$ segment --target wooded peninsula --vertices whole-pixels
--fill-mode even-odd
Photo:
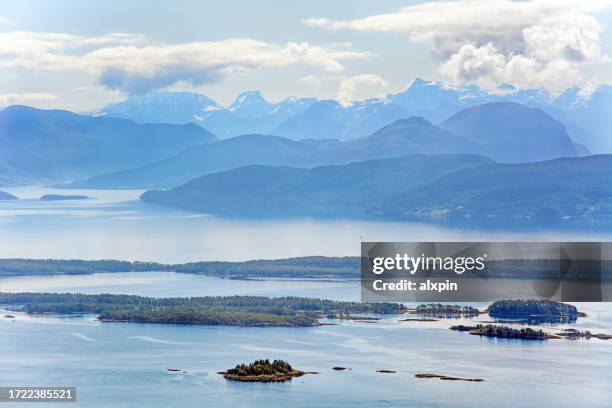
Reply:
[[[254,326],[276,326],[295,327],[320,325],[319,319],[360,314],[395,314],[405,311],[405,306],[393,303],[370,303],[348,302],[296,297],[284,297],[274,298],[253,296],[201,297],[179,298],[155,298],[130,295],[114,295],[104,294],[96,295],[74,294],[30,293],[0,293],[0,304],[10,310],[20,310],[32,314],[97,314],[100,321],[115,322],[208,325]]]

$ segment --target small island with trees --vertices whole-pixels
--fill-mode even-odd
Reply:
[[[564,323],[575,322],[577,318],[585,315],[577,310],[574,305],[554,301],[533,299],[523,300],[504,300],[496,301],[488,307],[487,311],[490,316],[496,319],[504,319],[497,322],[522,324],[555,323]],[[451,330],[461,331],[480,336],[500,338],[530,340],[541,340],[565,338],[570,338],[570,335],[562,336],[547,333],[542,330],[536,330],[528,327],[516,328],[495,324],[479,324],[474,326],[464,325],[450,326]]]
[[[584,313],[579,312],[575,306],[565,303],[547,300],[503,300],[497,301],[490,305],[488,309],[488,314],[492,317],[500,319],[513,319],[519,321],[536,324],[539,323],[572,323],[576,321],[578,317],[585,317]]]
[[[579,331],[575,329],[564,329],[558,333],[548,333],[542,330],[538,330],[528,327],[516,328],[500,325],[502,323],[518,325],[548,323],[556,324],[561,323],[575,323],[578,317],[586,317],[584,313],[578,311],[574,305],[560,302],[545,300],[535,300],[503,300],[494,302],[487,310],[489,315],[497,320],[485,324],[471,325],[453,325],[450,329],[480,336],[511,339],[532,340],[567,339],[571,340],[596,338],[602,340],[612,339],[612,335],[591,333],[590,331]]]
[[[546,340],[550,338],[555,338],[541,330],[536,330],[529,328],[523,328],[517,329],[505,326],[488,324],[484,325],[480,325],[473,326],[467,326],[463,325],[451,326],[450,329],[452,330],[469,332],[469,334],[490,337],[513,339],[532,340]]]
[[[612,340],[612,335],[605,334],[601,333],[599,334],[593,333],[588,330],[582,331],[576,329],[570,328],[569,329],[565,329],[561,332],[556,334],[556,336],[572,340],[587,339],[596,338],[602,340]]]
[[[284,382],[289,381],[293,378],[302,376],[306,374],[315,374],[317,373],[300,371],[293,368],[288,362],[281,360],[275,360],[271,362],[268,358],[264,360],[257,360],[249,364],[239,364],[225,371],[219,372],[225,378],[232,381],[253,382]]]
[[[42,201],[54,201],[75,200],[86,200],[91,198],[85,195],[70,195],[50,194],[46,194],[40,197],[41,202]]]
[[[451,305],[437,304],[431,303],[433,304],[422,304],[412,311],[413,314],[416,314],[439,318],[450,318],[469,317],[478,316],[481,312],[477,309],[471,306]]]

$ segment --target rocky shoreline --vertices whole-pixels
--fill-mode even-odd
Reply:
[[[477,382],[481,382],[485,381],[484,379],[480,378],[471,378],[457,377],[444,375],[424,373],[422,374],[415,374],[416,379],[417,378],[426,379],[431,379],[436,378],[445,381],[458,381]]]
[[[295,370],[295,371],[290,373],[278,374],[272,374],[250,375],[245,376],[233,374],[230,374],[226,371],[217,373],[220,374],[227,380],[243,382],[261,382],[265,383],[272,382],[285,382],[290,380],[295,377],[300,377],[306,374],[319,374],[315,372],[304,372]]]

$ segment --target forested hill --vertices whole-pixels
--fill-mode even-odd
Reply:
[[[142,201],[208,213],[239,216],[272,217],[304,215],[321,216],[353,216],[362,217],[366,215],[366,209],[400,193],[413,190],[459,170],[492,163],[490,159],[475,155],[409,155],[404,157],[365,161],[341,165],[315,167],[311,169],[271,166],[246,166],[227,171],[201,176],[187,183],[167,191],[149,190],[141,196]]]
[[[169,324],[211,325],[250,326],[279,326],[290,327],[319,325],[318,320],[325,317],[332,318],[342,315],[361,314],[397,314],[405,310],[405,306],[395,303],[364,303],[293,297],[272,298],[257,296],[201,297],[169,298],[154,298],[130,295],[117,295],[105,294],[95,295],[79,294],[29,293],[0,293],[0,305],[6,305],[10,310],[17,309],[32,314],[98,314],[100,321]]]
[[[201,274],[226,278],[260,278],[271,277],[304,278],[340,278],[359,279],[359,257],[325,257],[313,256],[306,257],[270,260],[255,260],[239,262],[214,261],[177,264],[165,264],[150,262],[132,262],[116,260],[73,260],[35,259],[0,259],[0,276],[39,275],[74,275],[89,274],[101,272],[140,272],[167,271],[185,273]]]
[[[278,278],[311,279],[343,279],[356,280],[360,279],[360,257],[335,257],[311,256],[305,257],[265,260],[253,260],[237,262],[219,261],[208,261],[177,264],[166,264],[151,262],[132,262],[116,260],[65,260],[43,259],[0,259],[0,277],[38,275],[80,275],[97,273],[148,272],[171,272],[197,274],[232,279],[255,279]],[[487,271],[489,278],[512,279],[559,279],[559,259],[508,259],[506,260],[488,260]],[[612,267],[612,262],[595,260],[573,260],[573,267],[565,275],[564,280],[581,281],[589,281],[594,278],[610,281],[612,277],[607,274],[598,275],[598,270],[609,271]],[[434,271],[434,276],[452,278],[457,276],[453,271]]]
[[[581,158],[567,158],[523,164],[490,164],[473,168],[466,168],[442,177],[428,185],[396,195],[371,211],[385,217],[407,219],[502,219],[514,220],[580,218],[598,217],[606,220],[612,213],[612,155],[597,155]]]

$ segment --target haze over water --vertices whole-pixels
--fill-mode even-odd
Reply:
[[[543,229],[515,232],[509,230],[517,225],[510,224],[507,229],[489,230],[457,228],[436,224],[371,220],[295,218],[269,219],[248,219],[228,218],[164,208],[141,202],[138,198],[142,191],[126,190],[64,190],[30,187],[3,189],[21,198],[20,200],[0,202],[0,258],[111,259],[153,261],[175,263],[205,260],[232,260],[267,259],[314,255],[337,256],[359,255],[360,241],[560,241],[581,241],[612,240],[612,232],[579,229],[573,230]],[[81,201],[39,201],[40,196],[49,193],[86,195],[94,199]]]

